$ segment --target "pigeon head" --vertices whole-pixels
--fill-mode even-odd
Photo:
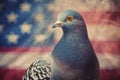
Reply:
[[[73,32],[71,33],[75,32],[79,32],[77,33],[82,32],[86,32],[86,26],[84,21],[82,17],[78,12],[71,10],[65,10],[61,12],[60,12],[58,16],[57,20],[53,26],[53,28],[60,27],[61,27],[64,33],[65,33],[68,32],[66,33]]]

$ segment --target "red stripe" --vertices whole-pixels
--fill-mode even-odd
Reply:
[[[114,53],[115,54],[120,53],[120,41],[92,41],[92,44],[94,49],[96,53]],[[0,50],[0,54],[4,53],[5,52],[15,52],[19,54],[19,53],[30,52],[34,52],[32,53],[37,52],[41,54],[42,53],[51,52],[53,49],[53,47],[29,47],[31,48],[25,47],[14,47],[16,48],[8,47],[10,48],[6,47],[1,47]]]
[[[22,80],[22,77],[25,71],[26,70],[13,69],[1,69],[0,67],[0,80]]]
[[[114,12],[108,11],[101,12],[103,11],[99,12],[96,12],[94,11],[92,12],[81,12],[81,14],[85,20],[87,24],[102,24],[100,23],[109,24],[114,24],[118,23],[119,25],[120,21],[120,10],[119,12],[117,11]]]
[[[0,69],[0,80],[21,80],[23,75],[25,72],[25,70],[13,69]],[[100,73],[100,80],[120,80],[120,69],[115,69],[111,70],[101,70]]]
[[[19,55],[19,53],[28,52],[42,52],[39,54],[49,52],[54,48],[52,47],[1,47],[0,49],[0,53],[9,52],[18,52]]]
[[[100,73],[100,80],[120,80],[120,69],[108,70],[110,69],[106,70],[108,69],[104,70],[101,70]]]
[[[114,53],[112,54],[118,53],[116,54],[120,53],[120,41],[92,41],[92,44],[94,49],[96,53]]]
[[[90,12],[87,11],[85,12],[80,12],[80,13],[83,17],[86,23],[89,24],[119,24],[120,22],[120,11],[88,11]],[[59,15],[59,11],[55,13],[55,18],[56,20],[58,13]]]

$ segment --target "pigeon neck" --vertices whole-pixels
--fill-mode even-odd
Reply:
[[[64,39],[73,40],[71,39],[75,40],[77,39],[79,42],[80,40],[84,40],[88,39],[88,36],[87,31],[84,27],[83,30],[81,27],[81,29],[67,30],[63,30],[63,37]],[[76,38],[76,39],[75,39],[75,38]]]
[[[67,31],[63,30],[63,35],[61,39],[55,48],[52,54],[52,55],[54,58],[58,58],[58,59],[61,63],[65,63],[69,66],[76,68],[78,68],[81,66],[78,66],[82,64],[80,63],[76,64],[75,62],[79,61],[80,59],[81,61],[80,56],[88,55],[89,54],[84,54],[84,51],[87,50],[88,47],[90,47],[89,40],[87,35],[87,31],[85,29],[84,31],[85,27],[83,30],[82,29],[79,31],[75,31],[75,29],[73,30],[69,30]]]

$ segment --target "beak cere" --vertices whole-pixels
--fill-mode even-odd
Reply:
[[[54,25],[51,27],[55,28],[58,27],[62,27],[62,23],[64,23],[60,21],[56,21]]]

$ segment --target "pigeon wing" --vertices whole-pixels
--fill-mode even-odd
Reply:
[[[22,80],[49,80],[51,75],[51,60],[47,58],[43,57],[41,57],[38,59],[30,65],[30,66],[27,70],[25,75],[23,76]]]

